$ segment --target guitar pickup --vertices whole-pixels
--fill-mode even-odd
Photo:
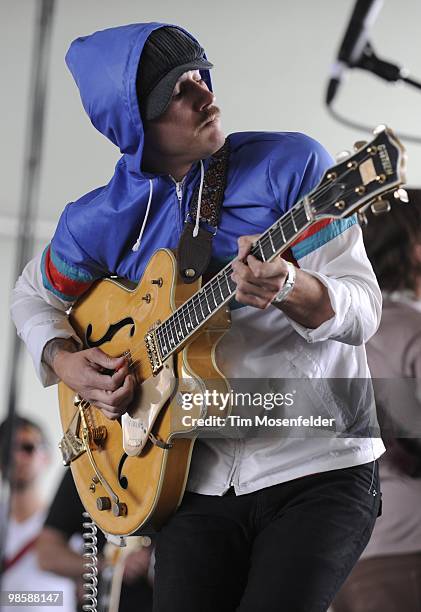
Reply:
[[[145,341],[147,353],[151,366],[153,375],[156,375],[162,368],[162,360],[158,348],[156,340],[156,335],[155,331],[149,331],[145,336]]]

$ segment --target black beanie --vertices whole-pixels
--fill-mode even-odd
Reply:
[[[155,30],[150,34],[145,44],[138,67],[136,83],[137,93],[142,120],[147,121],[158,118],[166,109],[170,102],[175,85],[179,77],[186,71],[200,69],[209,69],[214,66],[204,58],[204,49],[194,40],[180,29],[170,26],[166,26]]]

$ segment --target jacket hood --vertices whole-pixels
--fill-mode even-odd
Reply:
[[[119,148],[124,155],[130,172],[140,175],[144,141],[144,132],[138,104],[136,89],[136,77],[138,66],[145,43],[152,31],[171,24],[153,22],[121,26],[99,31],[87,36],[81,37],[72,42],[66,56],[66,62],[79,89],[82,103],[93,125]],[[209,71],[204,69],[201,73],[210,90],[211,82]],[[191,34],[180,28],[192,38]]]

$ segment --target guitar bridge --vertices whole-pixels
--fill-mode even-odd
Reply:
[[[158,348],[156,334],[155,330],[151,329],[145,336],[145,341],[146,345],[147,353],[151,366],[153,375],[156,375],[162,368],[162,361],[160,353]]]

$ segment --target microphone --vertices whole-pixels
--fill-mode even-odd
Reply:
[[[329,81],[326,96],[326,103],[328,106],[332,103],[342,79],[343,74],[348,67],[351,68],[355,66],[361,58],[366,47],[369,32],[381,9],[383,4],[383,0],[357,0],[348,26],[341,44],[336,60],[331,69],[331,77]]]

